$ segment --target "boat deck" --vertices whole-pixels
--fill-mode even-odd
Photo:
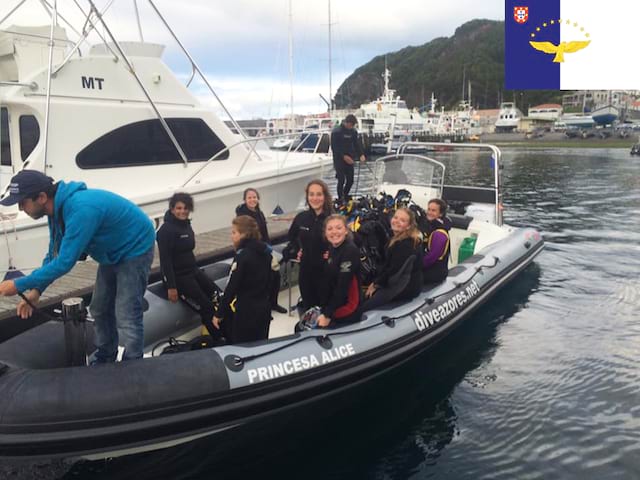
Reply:
[[[45,291],[40,300],[40,307],[44,308],[53,306],[70,297],[84,296],[92,292],[98,265],[94,260],[80,261],[70,272],[56,281]],[[203,263],[221,257],[230,256],[233,250],[230,240],[231,227],[221,229],[206,232],[196,235],[196,245],[195,254],[198,262]],[[267,218],[268,228],[272,241],[277,241],[285,236],[293,219],[294,214],[286,214],[271,218]],[[0,297],[0,321],[14,316],[20,297],[14,296],[12,297]],[[160,271],[159,264],[159,257],[156,245],[156,251],[151,269],[150,277],[158,276]]]

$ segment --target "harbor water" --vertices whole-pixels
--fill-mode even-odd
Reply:
[[[640,478],[640,161],[625,149],[553,149],[543,150],[509,149],[503,150],[504,217],[507,224],[539,228],[547,244],[538,259],[438,346],[401,367],[337,397],[325,398],[278,422],[265,422],[221,441],[205,439],[163,451],[98,462],[2,467],[3,478],[180,479],[244,478],[399,479],[531,479]],[[447,164],[449,178],[461,182],[491,175],[490,160],[476,153],[457,154],[442,152],[435,157]],[[357,189],[364,191],[371,182],[363,168]]]

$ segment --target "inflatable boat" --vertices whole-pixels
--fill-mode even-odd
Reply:
[[[288,411],[305,406],[351,388],[403,364],[435,344],[526,268],[543,248],[543,240],[537,230],[503,226],[499,178],[499,152],[495,147],[491,148],[496,180],[494,188],[469,189],[444,185],[444,165],[427,157],[399,154],[383,158],[375,164],[377,188],[387,192],[409,188],[417,199],[440,195],[454,205],[477,214],[477,219],[463,213],[451,215],[451,265],[448,278],[441,284],[428,288],[410,302],[392,303],[379,310],[367,312],[358,323],[331,329],[305,330],[294,334],[295,317],[286,314],[274,317],[268,340],[251,344],[227,345],[159,356],[158,346],[170,336],[187,339],[200,334],[199,315],[187,304],[168,302],[162,284],[151,284],[145,296],[148,306],[144,317],[146,354],[143,360],[88,366],[69,366],[69,329],[79,327],[83,337],[91,340],[91,319],[73,324],[49,321],[5,341],[0,345],[0,458],[105,458],[165,448],[242,427],[267,417],[286,416]],[[203,268],[222,288],[230,271],[230,259]],[[397,183],[402,174],[413,179],[411,183]]]

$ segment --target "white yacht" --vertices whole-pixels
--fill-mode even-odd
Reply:
[[[389,69],[385,67],[385,71],[383,75],[384,81],[384,89],[383,94],[374,101],[365,104],[361,104],[359,112],[356,113],[360,121],[363,119],[373,119],[374,122],[373,133],[388,133],[396,130],[411,131],[424,131],[427,126],[426,120],[419,112],[410,110],[407,106],[406,102],[401,97],[396,95],[396,91],[389,88],[389,81],[391,77],[391,73]]]
[[[524,116],[520,110],[516,108],[515,103],[511,102],[503,102],[501,104],[498,118],[495,124],[495,130],[497,133],[506,132],[512,132],[518,129],[520,119]]]
[[[180,81],[162,60],[163,45],[141,42],[120,42],[112,36],[103,16],[94,16],[87,29],[99,24],[96,32],[107,32],[104,43],[92,45],[88,52],[81,52],[80,47],[86,36],[73,43],[61,26],[24,27],[0,25],[0,195],[6,195],[9,179],[21,169],[37,169],[58,180],[79,180],[94,188],[108,189],[135,201],[158,226],[167,207],[167,200],[175,191],[186,191],[194,196],[198,211],[193,223],[196,233],[228,226],[245,188],[254,187],[260,191],[263,210],[270,211],[278,206],[285,211],[292,211],[300,204],[307,181],[320,176],[325,165],[329,165],[328,140],[316,135],[316,146],[284,151],[270,150],[270,138],[243,138],[233,132]],[[15,207],[0,207],[0,279],[10,267],[27,271],[40,264],[46,250],[48,235],[46,220],[34,221]],[[192,64],[193,71],[215,93],[197,65],[156,10],[160,18]]]

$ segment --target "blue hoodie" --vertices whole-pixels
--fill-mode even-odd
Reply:
[[[70,271],[83,253],[87,253],[100,264],[110,265],[145,254],[154,245],[155,233],[153,224],[147,215],[136,205],[123,197],[107,191],[87,188],[83,182],[67,182],[59,181],[54,200],[54,215],[48,218],[50,236],[49,249],[41,268],[37,269],[27,276],[15,280],[15,285],[19,292],[35,288],[42,292],[55,280]]]

